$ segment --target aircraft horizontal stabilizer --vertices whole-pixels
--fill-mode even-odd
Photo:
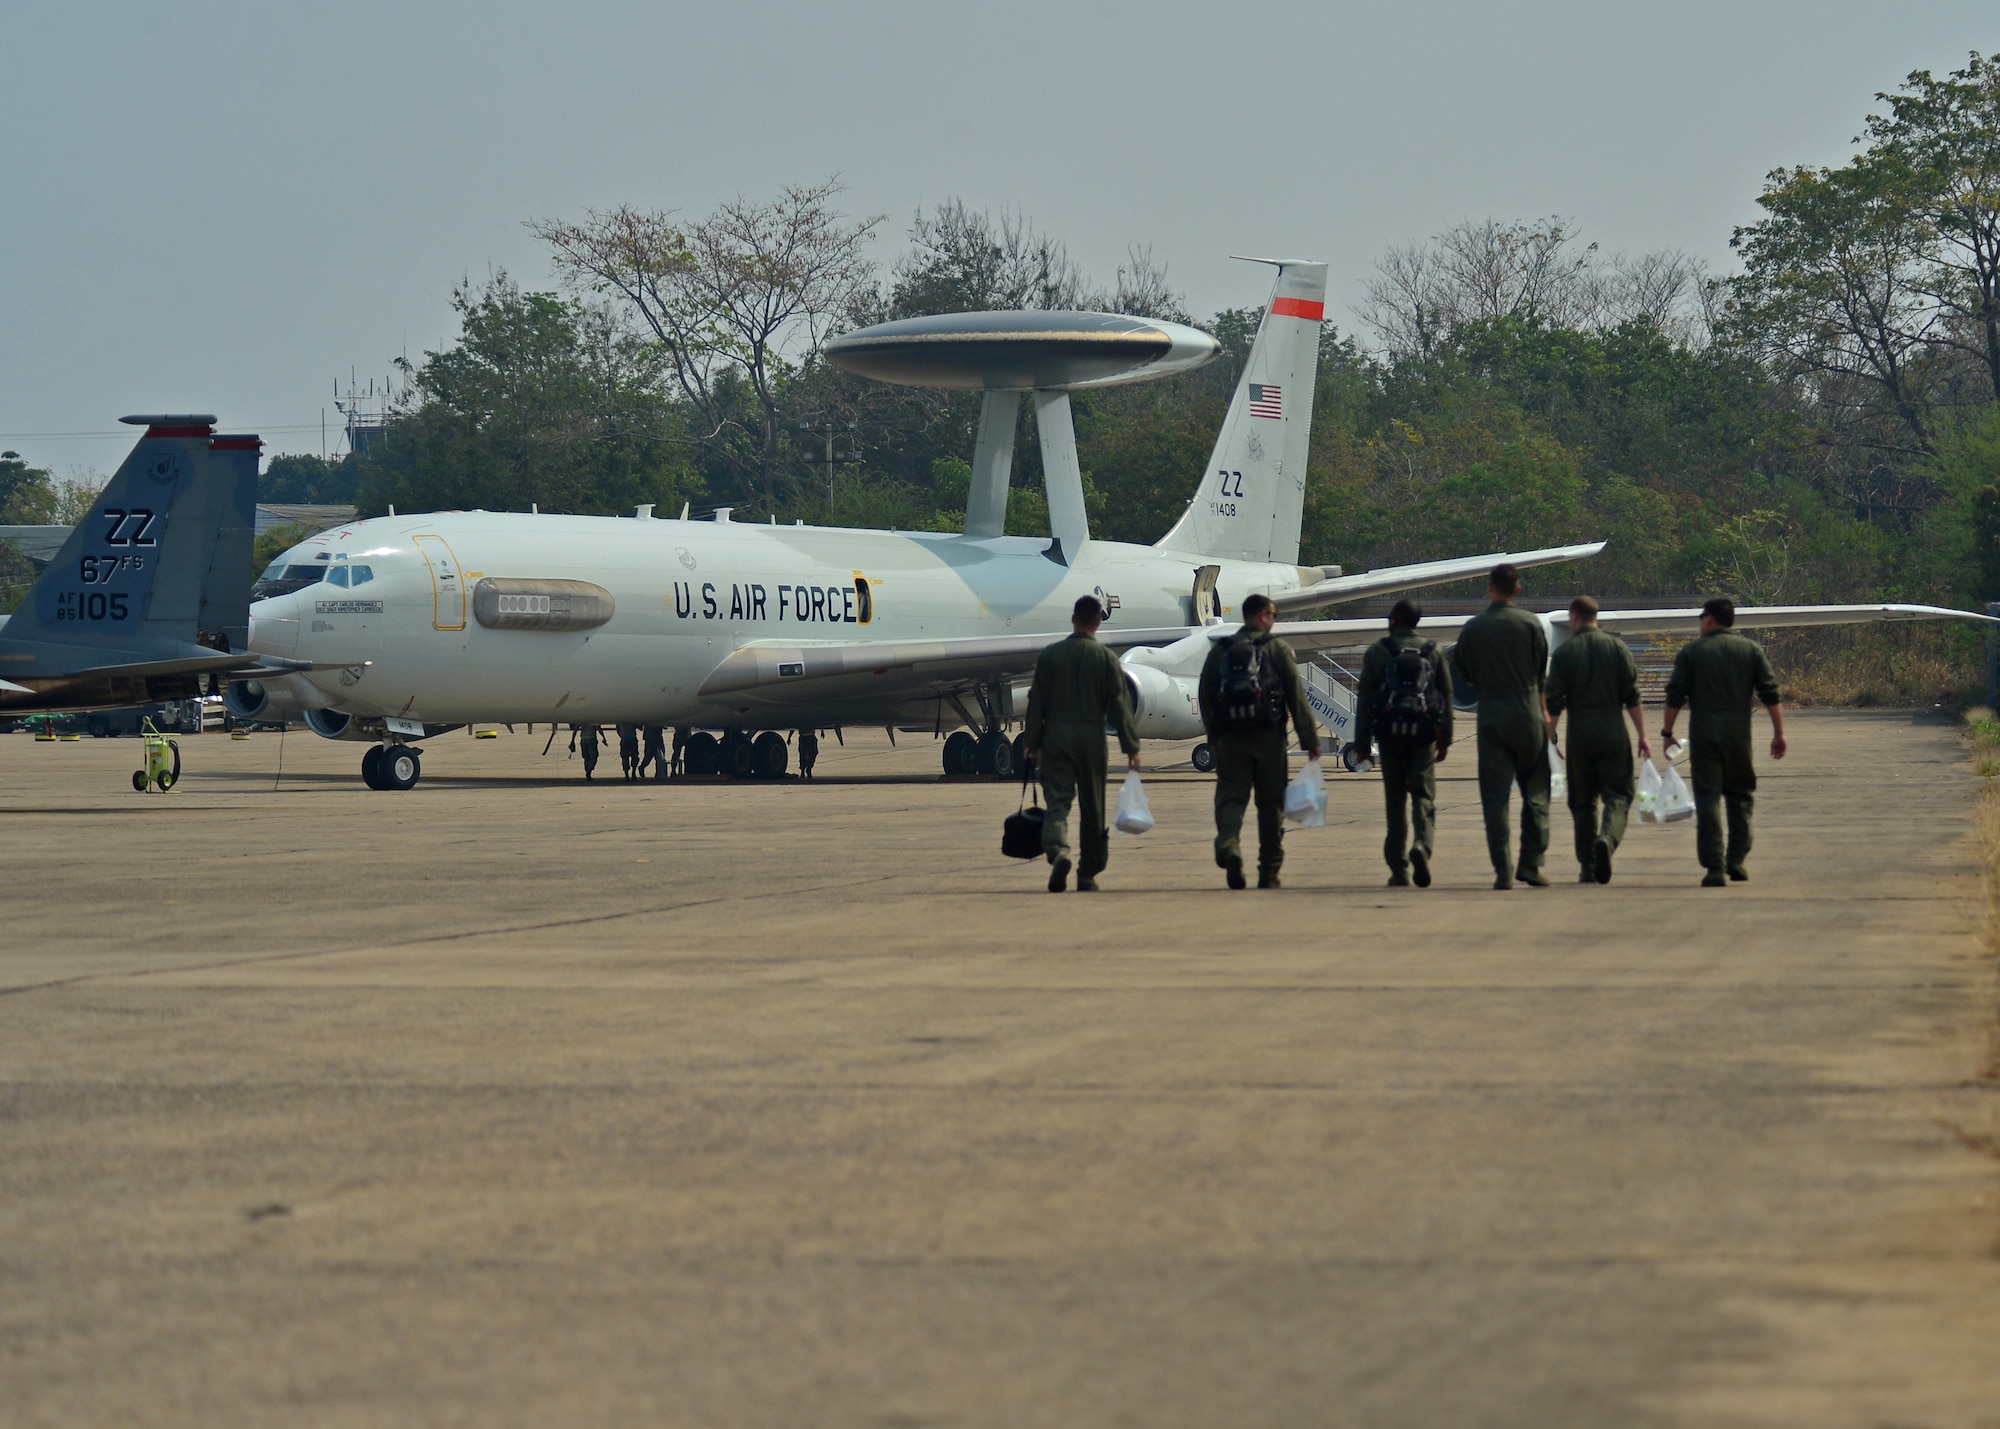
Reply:
[[[1483,576],[1502,562],[1525,568],[1584,559],[1600,554],[1606,543],[1598,542],[1512,553],[1498,553],[1392,567],[1329,579],[1294,592],[1273,593],[1272,599],[1281,615],[1378,595]]]

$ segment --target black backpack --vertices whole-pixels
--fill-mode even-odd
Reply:
[[[1239,639],[1227,646],[1218,664],[1213,699],[1217,731],[1228,733],[1257,733],[1283,728],[1288,716],[1287,694],[1277,665],[1266,656],[1263,637]]]
[[[1376,690],[1374,711],[1375,735],[1387,747],[1413,749],[1436,743],[1444,710],[1444,694],[1435,679],[1432,657],[1436,642],[1426,642],[1422,646],[1406,645],[1394,653],[1385,677]]]

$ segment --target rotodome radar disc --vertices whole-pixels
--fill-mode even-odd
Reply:
[[[983,390],[1073,389],[1160,378],[1195,368],[1217,356],[1221,345],[1210,335],[1182,324],[1106,313],[1050,311],[983,311],[929,316],[876,325],[834,338],[824,349],[829,362],[843,370],[887,382],[936,388]]]

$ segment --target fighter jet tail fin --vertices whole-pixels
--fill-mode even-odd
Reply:
[[[6,624],[6,639],[131,652],[201,644],[239,652],[247,648],[259,437],[215,434],[213,416],[159,415],[122,418],[147,430]]]
[[[1279,271],[1271,302],[1263,317],[1195,500],[1156,547],[1208,557],[1292,564],[1298,559],[1308,449],[1327,268],[1325,264],[1286,260],[1252,260],[1273,262]]]

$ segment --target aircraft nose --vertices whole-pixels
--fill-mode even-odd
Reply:
[[[294,656],[298,645],[300,632],[299,602],[295,594],[259,600],[251,606],[249,617],[249,648],[253,653],[287,657]]]

